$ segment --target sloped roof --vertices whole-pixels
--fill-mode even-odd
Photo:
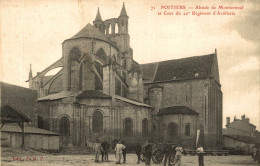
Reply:
[[[149,82],[156,82],[165,81],[176,80],[191,79],[198,78],[211,77],[211,73],[214,57],[215,54],[210,54],[208,55],[191,57],[187,58],[158,62],[146,64],[142,64],[143,74],[144,80],[146,80]]]
[[[147,107],[151,108],[152,106],[146,104],[136,101],[126,98],[121,96],[115,95],[115,99],[128,103],[133,104],[139,106]]]
[[[162,115],[175,114],[193,115],[197,115],[199,114],[195,111],[186,106],[173,106],[171,107],[167,107],[159,109],[158,115]]]
[[[256,143],[257,139],[256,141],[256,138],[247,136],[237,135],[223,134],[223,136],[231,138],[235,140],[236,140],[248,143],[252,143],[252,144]]]
[[[0,109],[0,114],[1,122],[5,123],[9,123],[24,122],[31,122],[31,120],[23,113],[19,110],[15,106],[10,103],[5,103]]]
[[[90,38],[97,39],[107,42],[111,44],[117,48],[114,43],[101,32],[99,30],[89,23],[84,27],[84,28],[71,38],[70,39],[86,38]]]
[[[39,98],[38,101],[48,101],[61,99],[71,97],[69,96],[73,96],[72,92],[70,91],[62,91],[62,92],[49,95]]]
[[[96,90],[85,90],[83,91],[75,97],[79,98],[78,99],[95,98],[100,98],[107,99],[111,99],[112,97],[103,93],[103,92]]]
[[[14,107],[19,109],[19,111],[20,111],[31,119],[33,119],[35,115],[34,113],[36,109],[37,100],[38,94],[37,95],[37,90],[33,90],[31,89],[18,86],[9,84],[7,83],[0,82],[1,102],[1,103],[0,107],[4,106],[5,103],[11,103]]]
[[[58,135],[56,136],[60,135],[57,133],[42,129],[34,127],[26,127],[25,125],[24,129],[24,133],[38,134],[51,135]],[[20,127],[16,125],[11,125],[5,124],[1,129],[2,133],[3,131],[6,132],[14,132],[21,133],[22,131]]]

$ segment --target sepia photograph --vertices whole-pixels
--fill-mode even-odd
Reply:
[[[260,164],[260,5],[259,0],[107,0],[0,0],[0,109],[1,165],[6,166],[28,165],[51,166],[62,165],[81,166],[108,165],[202,166],[223,166],[227,165],[256,166]]]

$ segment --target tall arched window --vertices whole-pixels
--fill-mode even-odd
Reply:
[[[133,122],[131,118],[126,118],[124,121],[124,136],[132,136],[133,134]]]
[[[142,125],[142,135],[143,137],[147,137],[148,135],[148,122],[146,118],[144,120],[143,118]]]
[[[118,24],[116,22],[115,27],[115,33],[118,33]]]
[[[79,90],[83,90],[83,64],[84,64],[83,62],[80,66],[79,77]]]
[[[190,124],[186,124],[185,127],[185,136],[190,136],[190,132],[191,126]]]
[[[60,134],[63,135],[69,135],[70,133],[70,122],[68,118],[69,117],[63,116],[64,117],[60,118],[59,122],[59,126]]]
[[[112,34],[112,27],[110,23],[109,26],[109,32],[107,33]]]
[[[168,139],[177,138],[178,136],[178,125],[175,123],[169,123],[167,129],[167,133]]]
[[[69,74],[68,72],[69,79],[68,82],[69,86],[69,90],[73,89],[75,83],[74,82],[75,79],[78,79],[76,78],[75,77],[75,67],[76,63],[79,63],[79,59],[81,56],[81,52],[78,48],[74,47],[70,52],[69,56],[68,69]]]
[[[96,111],[93,113],[92,120],[92,132],[96,133],[100,133],[103,132],[103,115],[100,111]]]

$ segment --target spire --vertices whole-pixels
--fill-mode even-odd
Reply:
[[[99,11],[99,7],[98,6],[98,11],[96,16],[95,21],[102,21],[101,16]]]
[[[123,6],[121,10],[120,16],[127,16],[127,15],[124,2],[123,1]]]
[[[29,78],[29,88],[32,89],[33,89],[33,79],[32,72],[31,63],[30,65]]]
[[[29,78],[30,79],[32,79],[32,72],[31,63],[30,65]]]

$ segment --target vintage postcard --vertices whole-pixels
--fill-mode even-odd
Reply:
[[[260,42],[260,3],[256,0],[208,0],[94,0],[0,0],[0,87],[1,129],[1,165],[114,165],[118,164],[133,165],[217,165],[257,165],[260,161]]]

